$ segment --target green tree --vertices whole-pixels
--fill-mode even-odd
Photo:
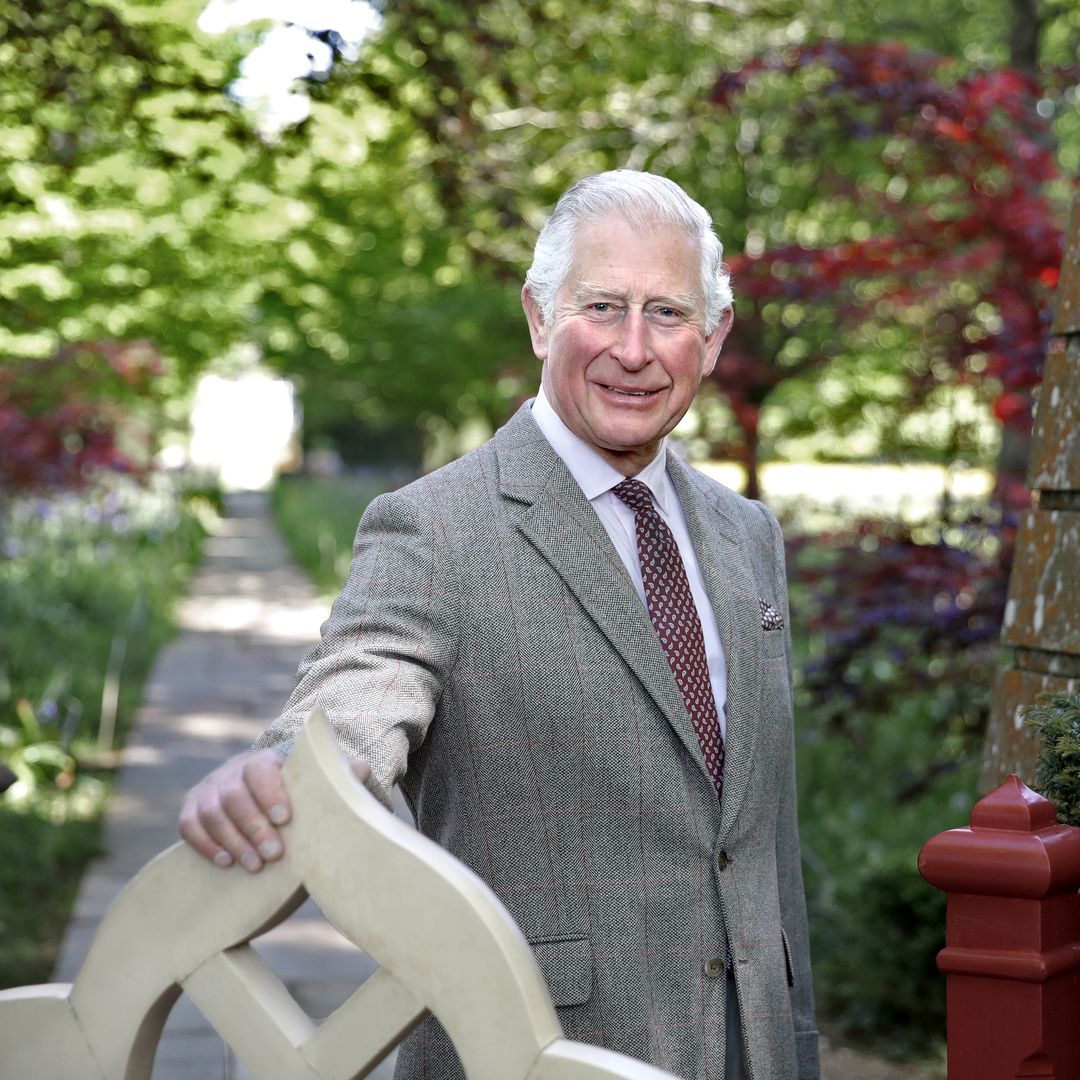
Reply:
[[[352,63],[339,62],[324,82],[312,84],[313,115],[279,146],[277,189],[294,191],[312,212],[310,233],[274,271],[258,335],[279,366],[303,373],[308,416],[378,423],[437,415],[455,422],[480,412],[491,424],[536,383],[536,366],[526,347],[516,300],[533,235],[556,194],[583,172],[621,165],[659,169],[681,182],[712,211],[730,253],[744,260],[787,244],[834,248],[867,239],[883,222],[869,204],[894,205],[896,162],[887,161],[885,136],[864,138],[819,95],[838,92],[822,68],[792,66],[758,76],[733,112],[717,106],[716,78],[750,68],[760,55],[791,56],[832,35],[860,44],[886,36],[946,51],[953,81],[978,68],[1008,62],[1011,9],[982,0],[946,6],[927,0],[900,12],[874,5],[776,4],[742,17],[721,5],[627,0],[613,19],[609,4],[496,0],[453,5],[410,0],[386,10],[383,27]],[[887,317],[871,328],[837,325],[837,306],[867,301],[850,277],[835,295],[770,302],[742,327],[741,360],[733,349],[716,382],[716,392],[736,407],[725,431],[707,431],[718,449],[754,451],[761,407],[769,406],[771,430],[796,432],[811,419],[796,408],[825,370],[862,389],[824,419],[846,435],[877,414],[876,449],[895,439],[895,411],[910,402],[911,380],[894,378],[896,366],[926,347],[918,327]],[[1059,61],[1076,39],[1075,17],[1046,5],[1038,37],[1046,57]],[[933,203],[936,189],[902,174],[912,199]],[[1068,94],[1050,93],[1043,106],[1067,115]],[[978,429],[965,414],[957,422],[962,441]]]
[[[199,0],[146,4],[115,0],[72,0],[59,4],[5,0],[0,6],[0,94],[6,119],[0,147],[0,358],[49,357],[66,343],[147,339],[189,373],[243,334],[258,291],[256,255],[290,226],[281,198],[258,180],[264,152],[241,109],[223,93],[239,54],[238,43],[206,38],[193,31]]]
[[[312,211],[310,230],[271,273],[257,335],[270,357],[284,369],[304,376],[305,415],[341,421],[349,413],[371,424],[438,417],[455,423],[478,413],[490,424],[502,419],[512,401],[534,390],[539,368],[528,347],[518,296],[536,230],[557,194],[582,173],[622,165],[665,168],[711,205],[713,194],[688,154],[702,147],[685,133],[699,126],[720,55],[732,58],[752,40],[766,44],[776,31],[773,20],[743,28],[737,38],[717,28],[737,26],[731,14],[708,6],[628,0],[613,19],[609,5],[593,2],[574,5],[495,0],[458,5],[406,1],[387,10],[384,25],[354,63],[338,62],[327,81],[309,87],[314,102],[310,118],[278,144],[276,187],[293,191]]]

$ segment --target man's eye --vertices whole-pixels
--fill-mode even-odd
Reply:
[[[681,312],[674,308],[670,307],[662,307],[655,310],[659,317],[666,319],[672,319],[680,317]]]
[[[609,313],[612,309],[610,304],[606,302],[597,302],[590,305],[591,310],[599,314],[604,314]]]

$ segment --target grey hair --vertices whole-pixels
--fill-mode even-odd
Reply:
[[[526,276],[526,285],[547,321],[553,316],[557,294],[571,268],[576,232],[582,223],[617,212],[633,223],[643,218],[653,223],[684,229],[699,247],[701,284],[705,302],[704,330],[708,334],[714,330],[733,301],[729,273],[722,261],[723,247],[715,232],[709,213],[671,180],[651,173],[620,169],[588,176],[575,183],[561,196],[538,236],[531,265]]]

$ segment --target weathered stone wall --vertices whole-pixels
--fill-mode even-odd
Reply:
[[[1017,710],[1045,690],[1080,690],[1080,199],[1073,208],[1044,377],[1035,419],[1028,481],[1033,493],[1033,507],[1022,517],[1004,621],[1003,640],[1014,649],[1012,663],[1001,672],[996,685],[980,786],[986,792],[997,786],[1012,771],[1032,783],[1038,749],[1037,736],[1022,725]]]

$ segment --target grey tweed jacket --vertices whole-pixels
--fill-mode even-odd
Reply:
[[[371,761],[374,791],[385,801],[399,779],[421,829],[462,859],[494,889],[532,943],[567,1036],[639,1057],[687,1080],[723,1080],[725,1046],[725,955],[733,962],[752,1080],[817,1080],[819,1072],[796,817],[788,631],[763,627],[761,599],[788,618],[782,540],[772,515],[669,456],[668,469],[683,506],[720,629],[729,673],[725,783],[718,803],[688,714],[646,611],[594,510],[523,407],[484,447],[401,490],[373,501],[358,525],[351,574],[282,714],[256,745],[286,747],[313,705],[323,706],[345,751]],[[402,1080],[449,1080],[463,1073],[440,1025],[428,1019],[401,1046],[396,1076]]]

